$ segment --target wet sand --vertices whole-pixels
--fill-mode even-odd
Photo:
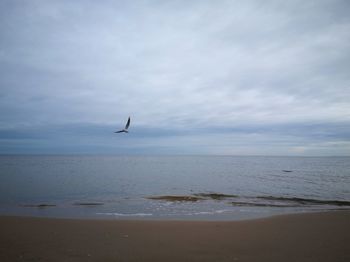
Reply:
[[[262,219],[230,222],[156,221],[119,221],[58,219],[15,217],[0,217],[0,261],[294,261],[330,261],[335,262],[350,261],[350,211],[345,211],[286,215]]]

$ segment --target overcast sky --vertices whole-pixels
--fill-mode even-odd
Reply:
[[[350,2],[346,0],[288,1],[195,1],[25,1],[1,0],[0,5],[0,153],[31,153],[156,154],[291,155],[350,155]],[[115,130],[124,126],[129,114],[132,120],[129,134],[113,134]]]

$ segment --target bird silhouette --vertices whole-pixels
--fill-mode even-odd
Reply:
[[[124,129],[114,132],[117,133],[128,133],[128,129],[130,125],[130,117],[129,117]]]

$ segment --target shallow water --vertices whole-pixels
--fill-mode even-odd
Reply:
[[[30,215],[39,216],[120,219],[193,219],[234,220],[267,216],[277,214],[335,209],[350,209],[350,157],[258,157],[218,156],[88,156],[0,156],[0,214],[11,215]]]

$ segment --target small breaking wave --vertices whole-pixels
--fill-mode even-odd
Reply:
[[[220,193],[195,193],[197,194],[189,195],[169,195],[153,196],[147,197],[147,199],[156,200],[161,200],[173,202],[184,202],[186,201],[191,202],[195,202],[201,200],[206,200],[210,199],[217,200],[223,200],[229,198],[235,198],[239,196],[235,195],[232,195]]]
[[[313,204],[320,205],[326,205],[345,206],[350,206],[350,201],[338,200],[328,200],[310,199],[306,198],[290,197],[284,197],[266,196],[259,196],[256,198],[261,199],[271,201],[292,202],[303,205],[309,205]]]
[[[98,202],[77,202],[72,205],[81,206],[97,206],[104,205],[104,203]]]
[[[243,202],[235,201],[230,203],[234,206],[252,207],[298,207],[298,205],[290,205],[278,204],[266,203],[248,202]]]
[[[350,201],[334,200],[327,200],[313,199],[293,197],[287,197],[265,196],[259,196],[255,197],[250,197],[246,198],[242,201],[234,201],[230,203],[235,206],[268,207],[301,207],[322,206],[330,206],[345,207],[350,206]]]
[[[208,198],[216,200],[221,200],[229,198],[235,198],[239,196],[235,195],[219,193],[199,193],[195,194],[195,196],[199,196],[201,197]]]
[[[38,208],[42,208],[53,207],[57,206],[54,204],[47,204],[43,203],[45,204],[24,204],[19,206],[24,207]]]
[[[147,197],[147,199],[156,200],[161,200],[173,202],[185,202],[183,201],[195,202],[199,200],[203,200],[205,199],[200,197],[188,195],[183,196],[175,195],[166,195],[164,196],[155,196]]]
[[[229,212],[233,211],[232,210],[224,209],[225,210],[221,210],[207,211],[202,211],[190,213],[187,215],[210,215],[221,214]]]
[[[153,216],[153,214],[149,213],[123,213],[111,212],[107,212],[105,213],[95,213],[98,215],[116,216],[123,217],[138,217]]]
[[[346,207],[350,207],[350,201],[342,200],[327,200],[307,198],[295,197],[273,196],[241,196],[232,194],[214,193],[196,193],[192,195],[167,195],[155,196],[147,197],[147,199],[154,200],[161,200],[169,202],[195,202],[200,201],[213,200],[222,201],[231,199],[234,201],[228,202],[234,206],[261,207],[297,207],[320,206],[329,206]]]

